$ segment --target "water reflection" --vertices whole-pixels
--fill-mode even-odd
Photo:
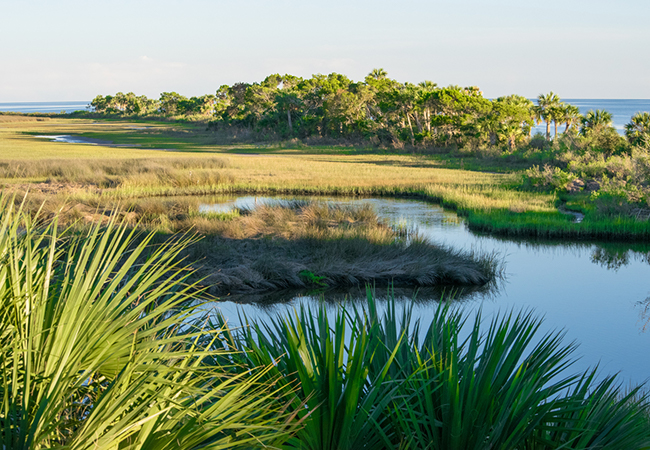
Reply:
[[[510,310],[532,309],[537,314],[545,317],[544,331],[566,330],[567,340],[579,343],[580,360],[574,367],[578,372],[599,363],[604,374],[621,373],[623,379],[633,383],[643,382],[650,374],[650,358],[644,358],[650,343],[650,316],[650,244],[632,244],[590,241],[575,242],[502,238],[472,233],[457,215],[438,206],[420,201],[404,199],[363,199],[329,198],[320,200],[340,202],[346,204],[371,203],[381,217],[398,226],[423,234],[433,241],[460,250],[473,250],[483,252],[497,252],[505,258],[506,277],[496,290],[486,292],[466,290],[452,295],[460,307],[476,311],[481,308],[485,318]],[[360,301],[365,298],[365,288],[358,287],[344,291],[312,292],[278,292],[271,294],[225,298],[219,307],[230,317],[236,318],[241,309],[251,316],[263,317],[292,308],[297,304],[316,305],[323,300],[331,303]],[[450,293],[423,289],[417,291],[395,290],[396,299],[408,302],[415,296],[417,314],[426,322],[440,299],[449,297]],[[222,197],[203,201],[201,208],[227,208],[264,202],[265,197]],[[385,287],[376,287],[380,299],[384,297]]]
[[[539,252],[555,253],[560,255],[569,253],[581,256],[588,253],[590,261],[606,269],[615,271],[636,261],[650,265],[650,243],[636,243],[589,241],[573,242],[550,240],[542,240],[489,236],[485,234],[479,234],[484,238],[512,244]]]
[[[313,290],[301,289],[286,289],[268,292],[263,292],[229,295],[221,299],[244,305],[252,305],[262,308],[284,304],[296,304],[306,300],[312,302],[325,302],[329,304],[349,303],[362,305],[366,303],[367,293],[365,286],[360,285],[347,288]],[[376,299],[383,300],[390,297],[400,301],[408,301],[420,304],[443,301],[466,302],[489,299],[495,300],[499,294],[500,287],[504,284],[504,279],[484,286],[442,286],[414,288],[387,286],[374,286],[370,287]]]

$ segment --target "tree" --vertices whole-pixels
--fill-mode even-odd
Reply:
[[[449,86],[445,88],[437,89],[427,95],[427,101],[431,106],[434,113],[430,120],[435,132],[444,136],[444,144],[462,144],[464,137],[480,136],[486,128],[482,119],[492,111],[492,102],[484,98],[480,90],[476,87],[469,87]]]
[[[625,125],[625,133],[628,140],[631,145],[635,145],[646,149],[650,148],[650,113],[646,112],[639,112],[632,116],[631,121]]]
[[[561,99],[552,91],[545,95],[541,94],[537,98],[538,105],[534,110],[536,118],[538,123],[543,120],[546,124],[546,139],[550,141],[550,123],[553,121],[557,114],[557,107],[561,105]]]
[[[387,72],[382,68],[375,68],[370,72],[368,76],[376,80],[380,80],[386,78],[387,76]]]
[[[534,117],[532,111],[534,107],[533,102],[524,97],[516,95],[511,95],[506,97],[501,97],[492,102],[493,106],[492,114],[489,116],[494,124],[490,126],[492,131],[499,140],[507,142],[510,151],[514,150],[517,140],[529,134],[531,128],[534,122]]]
[[[277,93],[275,97],[275,101],[277,105],[278,110],[286,112],[287,116],[287,120],[289,132],[293,134],[292,114],[300,110],[302,102],[298,96],[294,93],[287,91],[282,91]]]
[[[586,136],[592,134],[598,134],[611,127],[613,117],[611,113],[605,110],[591,110],[581,119],[581,134]]]
[[[187,101],[187,98],[175,92],[164,92],[160,94],[159,105],[159,111],[163,114],[168,116],[172,116],[177,114],[179,110],[179,103],[183,101]]]
[[[595,150],[602,152],[606,158],[624,149],[625,141],[612,125],[612,114],[604,110],[590,110],[582,120],[582,125],[580,133],[590,139]]]
[[[566,126],[564,132],[566,134],[572,125],[576,125],[581,122],[582,116],[578,107],[574,105],[569,104],[565,104],[563,107],[562,118],[561,123],[564,123]]]
[[[102,113],[105,112],[109,101],[110,100],[106,97],[111,97],[109,96],[105,97],[101,95],[97,95],[91,102],[90,104],[94,111],[98,113]]]
[[[350,111],[355,108],[355,98],[351,91],[353,83],[350,79],[343,75],[335,73],[327,75],[318,74],[314,75],[310,79],[302,81],[296,85],[296,91],[303,103],[305,120],[312,128],[313,132],[323,135],[331,134],[340,135],[343,131],[344,126],[351,124],[354,120],[354,114]]]

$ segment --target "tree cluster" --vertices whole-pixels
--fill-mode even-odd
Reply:
[[[612,115],[605,111],[590,111],[584,118],[576,106],[564,103],[554,92],[538,96],[536,105],[524,96],[512,95],[491,100],[484,98],[478,87],[438,86],[429,80],[416,84],[399,82],[389,78],[383,69],[374,69],[362,82],[354,82],[342,74],[315,75],[308,79],[287,75],[273,74],[258,83],[240,83],[222,86],[213,94],[187,98],[175,92],[163,92],[157,100],[129,93],[95,97],[91,104],[96,113],[127,115],[160,115],[170,117],[200,118],[210,121],[216,127],[242,127],[258,131],[269,131],[284,138],[327,137],[369,141],[381,145],[390,145],[479,147],[498,145],[511,151],[528,140],[535,123],[546,122],[546,140],[551,141],[550,127],[552,122],[558,137],[558,125],[565,124],[562,134],[578,132],[584,136],[598,136],[599,144],[613,152],[618,135],[611,125]],[[627,135],[631,144],[647,147],[650,143],[650,116],[636,115],[628,126]]]

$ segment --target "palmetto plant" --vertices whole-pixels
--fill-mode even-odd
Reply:
[[[581,133],[584,135],[593,134],[598,134],[611,126],[613,117],[611,113],[605,110],[590,110],[582,119]]]
[[[632,117],[630,122],[625,125],[625,133],[630,144],[645,148],[650,148],[650,113],[646,112],[638,112]]]
[[[394,348],[385,346],[374,339],[373,330],[365,327],[361,317],[354,317],[341,308],[330,317],[323,306],[313,315],[304,306],[292,316],[278,317],[265,324],[253,323],[236,334],[229,335],[231,345],[241,351],[236,354],[245,358],[252,367],[275,362],[273,377],[281,377],[279,383],[294,391],[296,396],[291,412],[302,420],[302,427],[285,444],[286,448],[312,450],[383,449],[394,440],[387,412],[394,398],[398,396],[399,383],[392,381],[389,375],[394,356]]]
[[[275,406],[282,404],[282,396],[261,380],[267,369],[245,371],[209,364],[213,357],[224,353],[216,343],[219,334],[198,328],[196,308],[185,307],[194,287],[183,285],[185,276],[174,261],[191,239],[185,236],[152,249],[148,245],[152,236],[139,237],[113,220],[105,226],[97,225],[78,235],[59,236],[56,221],[45,224],[14,207],[11,199],[0,199],[0,445],[5,449],[109,449],[236,448],[242,446],[272,444],[289,432],[288,417]]]
[[[304,427],[285,444],[286,448],[309,449],[481,449],[644,448],[650,444],[647,398],[638,388],[623,396],[612,378],[596,383],[594,371],[582,376],[567,374],[575,344],[562,345],[562,333],[539,334],[541,322],[529,312],[504,314],[486,325],[479,314],[472,320],[459,310],[447,305],[436,306],[432,320],[425,329],[409,304],[398,313],[394,300],[389,301],[382,315],[373,296],[369,293],[367,307],[323,308],[312,314],[303,307],[292,316],[278,316],[268,325],[256,322],[229,337],[232,346],[247,352],[237,352],[253,367],[276,361],[274,371],[288,386],[299,382],[293,413],[302,418]]]

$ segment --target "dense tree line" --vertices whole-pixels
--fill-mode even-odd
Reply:
[[[287,75],[272,74],[259,83],[240,83],[222,86],[213,94],[187,98],[175,92],[163,92],[157,100],[129,93],[95,97],[91,104],[96,113],[124,115],[182,117],[209,120],[214,127],[243,127],[258,131],[268,130],[283,138],[327,137],[368,140],[377,144],[391,145],[479,147],[497,145],[511,151],[523,143],[528,143],[534,123],[546,123],[545,139],[551,142],[551,124],[555,131],[555,137],[565,134],[588,136],[605,153],[613,154],[625,144],[611,124],[612,115],[605,111],[591,111],[583,117],[576,106],[564,103],[552,92],[538,97],[537,104],[522,96],[512,95],[491,100],[484,98],[479,88],[454,86],[440,87],[428,80],[417,84],[399,82],[389,78],[383,69],[374,69],[362,82],[354,82],[342,74],[315,75],[308,79]],[[625,129],[630,144],[647,148],[650,144],[650,115],[639,112]],[[558,125],[565,128],[558,132]]]

